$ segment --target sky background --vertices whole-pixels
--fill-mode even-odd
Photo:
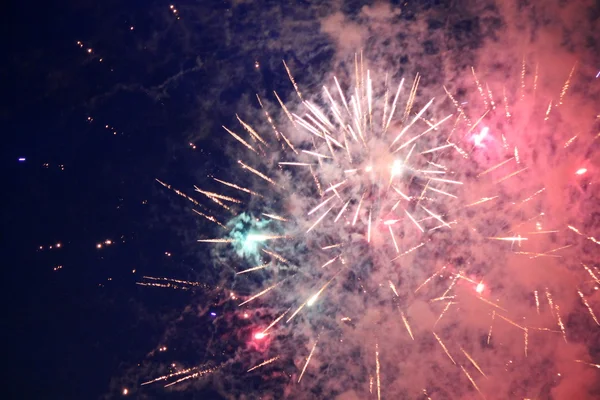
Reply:
[[[378,72],[392,70],[395,76],[422,71],[426,76],[421,84],[426,95],[445,84],[455,93],[466,86],[465,68],[473,64],[498,81],[504,76],[518,76],[520,54],[535,55],[545,70],[544,89],[559,89],[576,60],[581,78],[575,87],[580,95],[570,116],[593,116],[597,111],[599,87],[593,80],[598,69],[600,8],[593,2],[577,2],[570,6],[548,1],[544,8],[526,4],[520,11],[512,5],[470,1],[424,1],[375,5],[359,2],[331,2],[221,1],[172,3],[152,1],[108,2],[81,1],[58,4],[43,2],[9,4],[1,18],[3,60],[0,64],[0,119],[4,143],[0,148],[5,192],[2,219],[5,260],[3,271],[8,383],[3,389],[9,398],[56,398],[65,399],[118,398],[123,387],[136,387],[138,376],[131,372],[141,362],[144,375],[158,372],[144,363],[149,357],[164,365],[172,357],[183,363],[206,359],[205,350],[212,334],[210,314],[200,312],[195,320],[183,311],[211,303],[210,294],[136,286],[143,275],[198,280],[215,285],[217,276],[205,271],[213,252],[196,244],[199,233],[208,238],[217,233],[215,227],[193,216],[190,203],[155,182],[159,178],[188,193],[209,180],[208,175],[231,176],[231,141],[225,140],[221,127],[234,125],[236,112],[256,122],[262,115],[253,98],[257,92],[273,103],[273,89],[286,101],[294,95],[281,61],[285,59],[306,92],[317,90],[332,71],[344,74],[355,51],[362,48]],[[220,398],[210,387],[168,394],[168,398]],[[175,349],[168,358],[153,353],[166,334]],[[147,398],[165,398],[161,387],[146,390]],[[564,118],[576,128],[579,118]],[[241,339],[232,336],[232,346]]]

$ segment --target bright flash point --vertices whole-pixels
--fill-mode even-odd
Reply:
[[[128,395],[129,391],[127,388],[125,388],[122,390],[122,394],[124,395]]]
[[[587,172],[587,169],[585,168],[581,168],[577,170],[576,173],[577,175],[581,175]]]
[[[477,284],[476,288],[476,292],[480,294],[482,293],[485,287],[486,286],[482,283],[478,283],[480,284]]]
[[[373,168],[371,165],[368,165],[365,169],[366,172],[371,172]]]
[[[309,306],[309,307],[313,305],[316,301],[318,297],[318,293],[314,295],[307,301],[307,306]]]
[[[257,340],[261,340],[265,338],[266,334],[262,332],[257,332],[254,336],[255,339]]]
[[[487,127],[483,127],[479,134],[474,134],[472,137],[473,140],[475,145],[479,147],[483,147],[482,143],[485,137],[487,136],[489,132],[489,128]]]
[[[402,170],[402,162],[398,160],[395,160],[393,163],[391,171],[392,176],[395,176],[400,174]]]

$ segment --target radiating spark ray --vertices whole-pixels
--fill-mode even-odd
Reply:
[[[449,308],[453,303],[452,301],[448,301],[445,307],[434,324],[434,328],[437,325]]]
[[[558,324],[562,333],[563,338],[565,342],[566,344],[567,342],[567,340],[565,326],[560,315],[560,309],[558,305],[555,305],[556,313]]]
[[[403,253],[399,255],[390,261],[394,261],[412,252],[425,245],[425,243],[424,242],[420,243],[420,244],[409,249]]]
[[[581,360],[573,360],[576,362],[584,364],[600,369],[600,364],[595,364],[591,363]]]
[[[299,384],[303,376],[310,361],[318,343],[319,338],[317,338],[307,358],[301,373],[299,379],[298,378],[298,382]]]
[[[526,328],[507,318],[500,314],[497,314],[498,316],[507,322],[516,327],[522,330],[525,330]]]
[[[329,265],[336,261],[339,257],[340,259],[340,255],[337,256],[329,260],[324,264],[320,267],[323,268],[324,268]]]
[[[403,193],[397,188],[394,186],[392,187],[404,200],[409,201],[411,200],[411,198]]]
[[[502,241],[507,241],[516,242],[525,241],[529,239],[520,236],[516,236],[514,237],[488,237],[488,239],[492,239]]]
[[[484,377],[487,377],[480,367],[475,361],[464,349],[465,348],[460,347],[461,350],[465,355],[468,359],[475,367]]]
[[[379,347],[377,341],[376,344],[376,348],[375,352],[376,360],[376,370],[377,388],[377,392],[378,400],[381,400],[381,388],[380,369],[381,369],[379,357]]]
[[[412,340],[414,340],[414,337],[411,329],[407,319],[404,313],[402,312],[401,311],[401,316],[404,324]]]
[[[296,83],[290,70],[285,62],[285,60],[282,60],[285,68],[287,72],[289,78],[297,94],[301,101],[303,101],[303,99],[300,91],[299,90],[298,86]]]
[[[202,190],[196,186],[194,186],[196,192],[200,193],[204,195],[209,198],[213,199],[214,198],[238,204],[242,203],[241,202],[240,200],[227,196],[216,193],[206,191]]]
[[[393,232],[392,227],[391,225],[388,225],[388,227],[390,234],[392,240],[397,254],[398,252],[399,254],[399,249]]]
[[[226,131],[238,141],[244,145],[247,148],[257,154],[258,154],[257,150],[255,149],[243,139],[235,133],[224,126],[222,126]]]
[[[359,203],[356,210],[353,220],[352,225],[353,226],[356,224],[361,206],[365,194],[364,191],[359,201]]]
[[[488,346],[490,343],[492,332],[493,327],[493,323],[495,318],[496,312],[494,311],[496,310],[492,311],[492,320],[490,324],[490,327],[488,333],[487,342]]]
[[[492,197],[485,197],[473,203],[466,205],[465,208],[481,204],[499,198],[499,196],[496,196]]]
[[[440,337],[434,332],[432,332],[435,337],[445,352],[446,354],[453,363],[455,366],[456,364],[456,363],[454,359],[453,359],[445,345],[442,341]]]
[[[238,190],[246,193],[260,197],[264,197],[263,196],[249,189],[242,187],[239,186],[235,184],[218,179],[213,177],[213,181],[214,180],[220,183]]]
[[[477,177],[480,177],[486,174],[491,172],[500,167],[513,160],[515,158],[513,157],[510,158],[488,169],[477,175]]]
[[[287,222],[287,219],[284,218],[280,216],[272,214],[264,213],[261,214],[269,218],[281,221],[283,222]]]
[[[244,274],[246,273],[255,271],[260,270],[266,268],[270,265],[270,263],[267,263],[254,267],[244,270],[237,272],[236,271],[236,275]]]
[[[282,314],[278,317],[266,327],[264,331],[262,331],[262,334],[265,335],[269,329],[270,329],[276,325],[274,324],[277,324],[292,308],[290,307]]]
[[[252,296],[247,300],[238,305],[240,306],[240,307],[257,298],[267,293],[271,290],[280,285],[283,281],[276,283],[268,287],[255,295]]]
[[[388,129],[394,114],[396,107],[398,98],[400,94],[404,82],[404,78],[402,78],[399,84],[396,94],[394,98],[389,116],[384,128],[384,133],[387,132],[387,128]]]
[[[596,283],[600,284],[600,281],[593,271],[586,265],[585,264],[581,264],[588,273],[596,282]]]
[[[600,326],[600,323],[597,318],[593,311],[593,310],[585,298],[583,294],[580,290],[577,290],[578,293],[582,301],[586,307],[588,311],[592,317],[595,323]]]
[[[458,198],[458,197],[454,195],[438,189],[428,186],[427,189],[428,189],[435,192],[439,193],[452,198]]]
[[[478,299],[490,305],[503,311],[508,312],[507,310],[492,302],[480,296],[476,296]]]
[[[302,150],[302,152],[319,158],[329,159],[333,158],[332,157],[324,155],[314,152],[306,150]]]
[[[424,232],[424,230],[412,216],[406,209],[404,210],[406,214],[409,218],[417,227],[423,234]]]
[[[255,169],[252,168],[247,165],[240,160],[238,160],[238,162],[242,167],[242,168],[247,170],[266,181],[275,186],[277,186],[277,184],[270,178],[264,174]]]
[[[506,180],[523,172],[528,169],[526,166],[525,168],[518,170],[494,182],[496,183],[500,183]]]
[[[351,200],[350,198],[343,206],[339,212],[334,220],[334,222],[337,222],[344,212],[348,206]]]
[[[369,209],[368,224],[367,242],[370,243],[371,235],[371,223],[372,211],[373,210]],[[390,228],[391,230],[391,227]]]
[[[331,200],[336,196],[333,195],[331,196],[322,202],[310,211],[309,211],[307,215],[311,215],[315,212],[317,211]]]
[[[471,383],[481,396],[484,400],[485,398],[485,397],[479,388],[476,384],[474,380],[462,365],[461,364],[461,368],[462,370],[468,378]]]
[[[236,114],[236,117],[246,131],[250,134],[253,139],[257,140],[263,144],[263,145],[268,146],[268,144],[251,126],[245,122]]]
[[[307,231],[306,233],[310,232],[311,230],[315,228],[317,224],[323,220],[331,210],[334,207],[330,207],[327,211],[320,216],[315,222]]]
[[[198,367],[193,367],[191,368],[185,369],[177,372],[161,376],[152,380],[145,382],[141,383],[141,387],[158,381],[165,380],[169,379],[173,377],[183,375],[189,373],[198,369]]]
[[[279,356],[276,356],[261,363],[247,370],[247,372],[250,372],[259,368],[267,365],[279,359]]]
[[[216,238],[214,239],[201,239],[197,240],[198,242],[209,243],[231,243],[235,241],[234,239]]]
[[[430,215],[441,223],[445,226],[449,228],[451,228],[451,226],[447,223],[439,216],[435,214],[423,206],[421,205],[420,207],[424,210]]]
[[[403,144],[394,151],[395,152],[399,151],[420,138],[424,135],[434,130],[440,125],[450,118],[451,116],[452,118],[452,114],[451,114],[446,117],[430,127],[430,128],[426,130],[420,134],[412,138]]]
[[[567,227],[578,234],[595,243],[596,244],[600,245],[600,241],[597,239],[591,236],[587,236],[579,231],[578,229],[570,225],[567,225]]]
[[[420,153],[421,155],[430,153],[444,149],[449,147],[453,147],[453,145],[451,144],[445,144],[447,145],[438,146],[438,147],[427,150]]]
[[[318,164],[309,163],[297,162],[296,162],[280,162],[277,164],[282,165],[299,166],[313,166]]]
[[[261,251],[267,254],[276,259],[282,263],[287,264],[290,262],[277,253],[273,252],[275,251],[270,251],[265,249],[261,249]]]
[[[540,315],[540,306],[538,292],[539,291],[535,290],[534,293],[537,314]]]
[[[161,181],[159,179],[155,179],[157,182],[168,189],[173,191],[178,195],[185,198],[197,206],[203,207],[202,206],[198,201],[197,201],[191,197],[182,192],[177,189],[172,187],[171,185]]]
[[[529,356],[528,355],[528,330],[529,329],[525,328],[524,333],[524,349],[525,357]]]
[[[463,185],[463,182],[451,180],[439,178],[428,178],[433,181],[434,181],[447,183],[459,185]]]
[[[290,121],[295,127],[295,122],[291,114],[283,102],[278,95],[276,91],[273,91],[274,94],[281,107],[286,115]]]
[[[570,82],[572,78],[574,72],[577,65],[577,63],[575,63],[572,68],[569,74],[567,79],[564,84],[559,97],[559,106],[563,104],[564,95],[565,96],[570,85]]]
[[[445,270],[446,266],[443,266],[442,268],[437,271],[424,281],[414,292],[415,293],[416,293],[425,285],[435,277]]]
[[[216,224],[225,229],[227,229],[227,227],[221,223],[214,217],[203,213],[195,209],[192,209],[192,211],[210,221]]]
[[[406,132],[422,115],[426,110],[430,107],[434,100],[434,98],[432,98],[419,112],[412,120],[408,125],[406,125],[396,137],[390,146],[391,148]]]

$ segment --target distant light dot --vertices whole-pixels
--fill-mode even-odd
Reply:
[[[92,53],[93,50],[90,48],[88,48],[87,51],[88,53]]]
[[[244,313],[243,316],[244,318],[248,318],[249,317],[248,313]]]
[[[130,30],[133,31],[134,29],[133,25],[132,27],[131,25]]]
[[[214,317],[217,315],[215,312],[211,312],[210,315]]]
[[[17,160],[20,162],[25,162],[26,160],[26,158],[25,157],[21,157]]]
[[[127,388],[125,388],[122,390],[122,394],[124,395],[128,395],[129,391]]]
[[[257,61],[255,61],[255,68],[257,68],[257,70],[260,66],[259,62]]]
[[[98,243],[96,246],[97,249],[101,249],[102,248],[102,244]]]

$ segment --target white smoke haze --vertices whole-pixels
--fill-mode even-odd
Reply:
[[[591,35],[600,31],[597,4],[584,2],[564,4],[549,1],[542,4],[465,2],[442,9],[429,8],[407,19],[403,7],[383,3],[357,8],[350,15],[341,4],[329,11],[315,9],[317,36],[327,35],[332,56],[327,66],[301,70],[295,61],[286,60],[304,103],[289,84],[284,111],[271,94],[260,97],[278,132],[254,106],[241,115],[269,145],[262,144],[240,125],[230,128],[257,151],[251,151],[224,131],[219,134],[228,148],[239,185],[261,194],[259,198],[225,187],[221,193],[244,200],[230,212],[212,206],[219,221],[229,221],[220,238],[233,238],[236,243],[198,245],[213,246],[214,280],[222,283],[221,303],[231,302],[230,313],[219,320],[227,334],[205,345],[209,354],[232,343],[234,355],[225,360],[215,355],[216,372],[183,383],[174,390],[191,390],[209,385],[225,398],[450,399],[589,399],[598,397],[598,324],[600,298],[598,293],[599,227],[599,83],[595,78],[598,46]],[[293,35],[295,22],[288,22],[283,36],[264,45],[275,50],[292,46],[300,59],[311,52],[294,43],[310,41]],[[287,236],[244,245],[244,234]],[[268,176],[271,183],[236,164],[237,159]],[[393,115],[387,124],[400,80],[405,79]],[[244,371],[276,356],[277,360],[249,372]],[[255,337],[283,314],[262,339]],[[338,78],[348,109],[339,93],[333,76]],[[266,263],[265,269],[236,274]],[[326,86],[334,101],[334,107],[321,87]],[[356,122],[354,107],[362,109]],[[284,222],[263,214],[284,217]]]

